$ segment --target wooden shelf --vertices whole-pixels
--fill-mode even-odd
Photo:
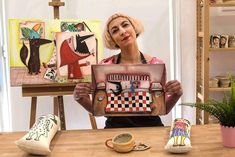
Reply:
[[[235,52],[235,48],[210,48],[209,51],[214,52],[219,52],[217,51],[221,52],[225,52],[223,51],[230,52]]]
[[[210,7],[234,7],[235,5],[235,3],[221,3],[217,4],[210,4]]]
[[[226,88],[209,88],[210,72],[210,67],[209,65],[210,63],[208,59],[210,58],[210,53],[215,52],[220,53],[224,53],[224,55],[227,55],[227,53],[231,53],[235,52],[235,47],[233,48],[210,48],[209,44],[207,43],[210,43],[210,28],[213,27],[210,22],[211,15],[210,14],[210,9],[212,9],[212,7],[235,7],[235,3],[234,1],[229,3],[212,4],[211,5],[210,0],[196,0],[196,18],[197,22],[196,27],[197,42],[196,53],[196,102],[198,103],[202,102],[206,102],[211,99],[210,98],[210,93],[213,92],[226,92],[230,91],[230,87]],[[198,108],[196,111],[196,123],[199,124],[205,124],[209,123],[209,116],[208,112],[201,112]],[[233,20],[232,17],[231,20]]]
[[[212,92],[226,92],[231,90],[231,88],[229,87],[225,88],[219,87],[217,88],[209,88],[209,91]]]

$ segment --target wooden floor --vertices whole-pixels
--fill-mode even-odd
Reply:
[[[46,69],[45,68],[41,68],[40,71],[42,72],[37,75],[34,74],[32,75],[29,74],[27,69],[24,67],[20,68],[10,68],[10,74],[11,86],[21,86],[23,84],[43,84],[54,83],[54,81],[44,79],[43,77],[45,73]]]

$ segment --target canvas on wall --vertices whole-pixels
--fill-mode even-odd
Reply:
[[[100,42],[101,40],[100,21],[96,20],[89,20],[85,21],[73,20],[51,20],[29,19],[9,19],[9,40],[10,60],[10,64],[11,86],[19,86],[23,84],[38,84],[59,83],[77,82],[84,81],[91,81],[90,73],[90,68],[91,64],[95,64],[102,56],[97,53],[102,51],[102,47]],[[68,40],[60,36],[64,36],[66,37],[70,36],[73,43],[74,50],[83,49],[83,48],[77,46],[82,46],[86,45],[86,47],[89,51],[91,57],[80,58],[79,60],[74,61],[73,65],[81,63],[86,63],[86,68],[77,68],[78,66],[68,66],[70,67],[74,67],[73,73],[79,73],[84,77],[70,77],[73,75],[64,74],[73,68],[66,68],[67,64],[63,66],[59,65],[62,59],[60,53],[60,49],[61,43],[59,43],[60,39],[64,41]],[[86,39],[82,41],[83,44],[78,45],[77,43],[76,36],[81,35],[87,35],[92,34],[93,37]],[[60,34],[66,34],[69,36],[63,35],[57,35]],[[76,56],[77,51],[74,51]],[[68,55],[62,54],[66,57]]]
[[[165,94],[164,89],[166,78],[165,68],[165,64],[147,65],[141,64],[136,65],[92,65],[92,82],[94,91],[93,92],[93,114],[96,116],[125,116],[148,115],[162,115],[166,114],[165,99]]]

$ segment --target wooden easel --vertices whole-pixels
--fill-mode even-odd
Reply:
[[[30,123],[30,129],[35,122],[36,116],[37,100],[37,96],[54,96],[54,114],[58,116],[59,115],[61,122],[61,130],[66,130],[66,125],[65,120],[64,109],[63,96],[61,95],[65,95],[72,94],[73,89],[74,91],[75,84],[68,85],[67,83],[66,85],[60,84],[43,84],[31,85],[23,84],[22,87],[22,95],[26,97],[28,96],[32,97],[31,100],[31,104]],[[49,2],[49,6],[53,6],[54,8],[54,19],[59,19],[59,8],[60,6],[64,6],[65,4],[64,2],[60,2],[60,0],[52,0],[52,2]]]
[[[54,8],[54,19],[59,19],[59,8],[60,6],[64,6],[66,4],[64,2],[60,2],[60,0],[52,0],[52,2],[49,2],[49,6],[53,6]]]
[[[37,97],[38,96],[44,96],[46,95],[55,96],[54,99],[54,114],[58,116],[59,113],[59,115],[61,123],[61,130],[66,130],[66,127],[64,109],[63,96],[61,95],[65,95],[64,91],[61,89],[64,89],[63,86],[57,84],[53,85],[39,85],[33,86],[31,85],[27,86],[27,85],[22,87],[22,90],[23,96],[26,96],[28,92],[30,96],[30,92],[32,97],[31,106],[30,125],[31,128],[34,123],[35,123],[36,115]],[[59,19],[59,8],[60,6],[64,6],[65,4],[64,2],[60,2],[60,0],[52,0],[52,2],[49,2],[49,6],[53,6],[54,8],[54,19]],[[32,94],[35,94],[33,97]],[[74,87],[72,90],[73,91]]]
[[[30,128],[32,127],[35,122],[36,117],[37,97],[40,96],[54,96],[54,114],[58,116],[59,115],[61,123],[61,130],[66,130],[66,127],[64,110],[63,95],[72,95],[75,87],[77,83],[69,83],[63,84],[56,83],[52,84],[39,84],[31,85],[23,84],[22,87],[22,95],[25,97],[32,97],[31,100],[31,104],[30,123]],[[54,8],[54,19],[59,19],[59,8],[60,6],[64,6],[65,4],[64,2],[60,2],[60,0],[52,0],[52,2],[49,2],[49,6],[53,6]],[[97,129],[95,118],[89,113],[90,122],[93,129]]]
[[[66,84],[62,84],[57,83],[53,84],[41,84],[31,85],[23,84],[22,87],[22,95],[25,97],[32,97],[31,100],[31,104],[30,123],[30,129],[35,122],[36,117],[37,97],[40,96],[54,96],[54,114],[58,116],[59,115],[61,123],[61,130],[66,130],[66,127],[64,110],[63,95],[69,95],[73,94],[73,91],[76,84],[74,83]]]

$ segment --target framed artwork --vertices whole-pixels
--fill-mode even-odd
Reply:
[[[220,38],[220,48],[228,48],[228,35],[221,35]]]
[[[146,64],[138,64],[136,65],[92,65],[92,83],[94,91],[92,95],[93,99],[93,115],[98,116],[127,116],[150,115],[162,115],[166,114],[165,97],[164,89],[165,85],[166,77],[165,68],[165,64],[158,64],[154,65]]]
[[[229,35],[228,43],[228,47],[233,48],[235,48],[235,35]]]
[[[90,32],[80,31],[82,32],[60,32],[56,33],[56,41],[57,47],[56,45],[57,51],[56,49],[57,57],[57,77],[59,78],[63,78],[77,80],[81,80],[86,82],[90,82],[91,80],[91,69],[90,65],[95,64],[97,64],[97,44],[98,46],[97,40],[94,33]]]
[[[102,56],[97,54],[102,51],[102,45],[98,42],[101,38],[100,21],[96,20],[87,20],[83,21],[77,20],[58,20],[36,19],[9,19],[9,39],[10,61],[10,72],[11,86],[20,86],[23,84],[40,84],[63,83],[73,82],[80,81],[87,81],[91,82],[91,74],[90,65],[96,63]],[[56,44],[59,40],[64,38],[56,34],[60,34],[67,33],[76,33],[70,36],[74,36],[73,41],[75,49],[79,49],[82,47],[76,47],[76,35],[83,34],[93,34],[92,43],[90,38],[82,41],[86,44],[80,44],[79,46],[86,45],[89,49],[93,55],[93,57],[87,58],[87,63],[92,63],[88,65],[87,64],[87,68],[81,68],[82,75],[86,76],[85,79],[81,78],[78,80],[77,78],[58,75],[65,71],[62,66],[58,65],[62,58],[58,56],[61,44],[61,43]],[[57,35],[59,39],[55,39]],[[72,70],[76,72],[76,68]]]
[[[210,39],[211,47],[212,48],[220,48],[220,35],[211,35]]]

